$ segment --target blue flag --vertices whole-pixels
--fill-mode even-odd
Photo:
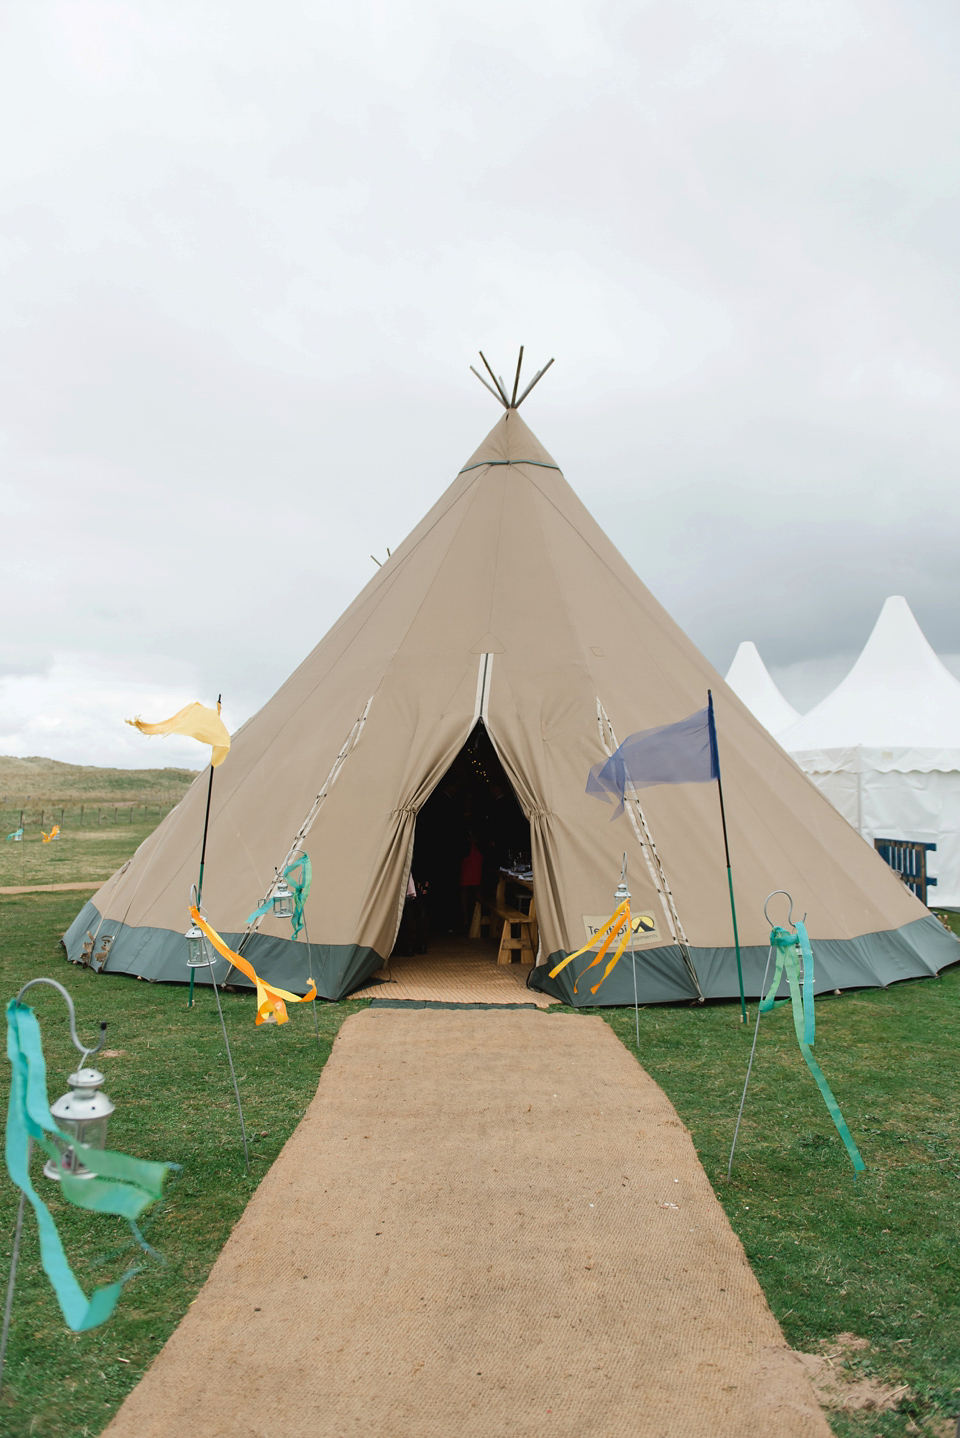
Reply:
[[[606,761],[591,768],[585,791],[609,802],[615,798],[618,802],[613,818],[622,813],[628,784],[641,788],[655,785],[713,781],[719,778],[719,762],[711,697],[707,707],[678,722],[630,735]]]

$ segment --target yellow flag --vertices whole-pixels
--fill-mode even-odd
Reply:
[[[230,736],[220,716],[220,704],[216,709],[208,708],[196,702],[186,706],[170,718],[155,724],[148,723],[138,718],[125,721],[147,735],[162,735],[177,734],[187,736],[212,746],[211,763],[214,768],[222,763],[230,748]]]
[[[58,825],[54,825],[49,834],[41,830],[43,843],[48,843],[58,838],[60,830]]]

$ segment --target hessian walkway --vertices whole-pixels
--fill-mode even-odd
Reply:
[[[599,1017],[534,1011],[373,1008],[345,1021],[307,1114],[252,1199],[188,1314],[106,1431],[111,1438],[509,1438],[829,1438],[829,1430],[799,1363],[790,1353],[672,1105]]]

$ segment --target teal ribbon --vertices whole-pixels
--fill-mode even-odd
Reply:
[[[139,1243],[146,1248],[135,1221],[160,1196],[167,1172],[176,1165],[138,1160],[123,1154],[90,1148],[77,1142],[58,1128],[50,1112],[40,1032],[34,1011],[13,999],[7,1007],[7,1052],[12,1069],[5,1142],[6,1165],[11,1179],[30,1201],[37,1218],[42,1265],[53,1287],[68,1327],[77,1333],[100,1325],[111,1315],[125,1284],[137,1270],[133,1269],[116,1282],[96,1290],[88,1301],[69,1265],[54,1221],[28,1175],[31,1139],[58,1165],[63,1196],[79,1208],[126,1217]],[[79,1160],[95,1177],[81,1178],[63,1168],[61,1148],[50,1135],[74,1150]]]
[[[789,988],[794,1026],[800,1051],[820,1091],[832,1120],[845,1146],[856,1173],[864,1171],[865,1165],[828,1083],[810,1051],[815,1041],[814,966],[811,944],[803,922],[798,920],[795,935],[777,926],[771,931],[770,942],[777,954],[774,976],[767,994],[760,1003],[760,1012],[770,1012],[775,1006],[775,996],[785,971]]]
[[[23,836],[23,828],[21,827],[7,835],[5,841],[18,840],[22,840]]]
[[[287,881],[293,893],[294,899],[294,910],[291,917],[292,929],[292,938],[296,939],[304,926],[304,907],[309,894],[312,881],[312,866],[309,857],[305,854],[286,866],[281,877]],[[272,911],[273,899],[272,895],[248,916],[246,923],[250,924],[258,918]]]

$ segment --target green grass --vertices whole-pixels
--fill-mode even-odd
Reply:
[[[105,823],[99,827],[88,824],[82,828],[65,826],[58,838],[43,844],[39,828],[26,831],[21,842],[0,842],[0,887],[106,880],[128,859],[142,841],[157,827],[155,809],[153,817],[146,822]]]
[[[255,1000],[253,994],[224,994],[223,1003],[250,1135],[252,1178],[245,1175],[236,1111],[214,999],[208,989],[199,990],[194,1011],[187,1011],[184,987],[154,985],[121,976],[101,976],[66,964],[57,939],[75,915],[82,895],[42,894],[0,899],[0,989],[6,1002],[30,978],[43,974],[66,984],[75,1000],[81,1037],[96,1035],[99,1019],[108,1020],[107,1047],[121,1053],[101,1060],[105,1089],[115,1103],[109,1146],[141,1157],[173,1161],[183,1166],[146,1222],[148,1240],[166,1257],[163,1266],[147,1258],[142,1272],[128,1286],[111,1321],[89,1334],[69,1334],[38,1260],[35,1221],[27,1211],[6,1371],[0,1397],[0,1432],[8,1438],[91,1438],[104,1426],[186,1312],[247,1201],[314,1096],[319,1074],[341,1022],[365,1003],[318,1004],[319,1047],[310,1009],[293,1010],[287,1026],[254,1028]],[[75,1272],[86,1292],[119,1277],[138,1256],[122,1220],[85,1214],[66,1205],[46,1179],[34,1178],[54,1212]],[[53,991],[32,990],[28,1000],[40,1015],[52,1101],[62,1093],[79,1056],[70,1042],[63,1000]],[[5,1291],[18,1194],[5,1176],[0,1185],[0,1285]]]
[[[0,887],[106,880],[181,799],[197,776],[193,771],[180,769],[123,770],[66,764],[45,758],[16,758],[0,755]],[[51,843],[42,843],[42,832],[50,832],[55,824],[60,826],[60,835]],[[19,829],[22,818],[24,841],[10,842],[5,837]]]
[[[701,1159],[791,1345],[809,1352],[844,1331],[869,1339],[871,1347],[849,1361],[886,1382],[910,1384],[911,1396],[894,1414],[831,1414],[837,1438],[945,1433],[960,1404],[960,970],[942,978],[817,1000],[817,1053],[869,1167],[854,1186],[852,1169],[796,1047],[789,1011],[779,1010],[764,1021],[732,1181],[726,1181],[727,1158],[749,1047],[736,1006],[642,1009],[639,1057],[690,1127]],[[65,982],[75,996],[82,1034],[93,1034],[101,1017],[109,1020],[107,1046],[122,1056],[102,1059],[106,1089],[117,1105],[109,1139],[114,1148],[183,1165],[150,1223],[148,1237],[168,1259],[162,1268],[148,1261],[107,1325],[87,1335],[69,1335],[38,1262],[35,1224],[28,1214],[5,1382],[0,1397],[0,1432],[13,1438],[95,1438],[174,1328],[199,1288],[249,1197],[315,1093],[318,1075],[342,1020],[363,1003],[319,1006],[320,1050],[309,1012],[292,1010],[288,1026],[255,1030],[253,995],[223,996],[253,1147],[253,1179],[245,1177],[236,1114],[213,997],[203,990],[193,1013],[185,1009],[185,991],[66,966],[57,940],[76,912],[82,895],[41,894],[0,899],[0,991],[9,998],[29,978],[43,973]],[[54,1191],[50,1197],[78,1276],[87,1291],[122,1274],[134,1254],[121,1222],[69,1210]],[[43,1029],[52,1099],[62,1092],[75,1060],[59,997],[51,992],[34,999]],[[6,1279],[16,1205],[14,1188],[0,1182],[0,1287]],[[601,1012],[628,1048],[636,1052],[632,1009]]]
[[[725,1173],[752,1035],[742,1027],[734,1005],[641,1010],[638,1052],[633,1010],[601,1011],[616,1033],[665,1091],[691,1132],[703,1165],[791,1346],[809,1353],[844,1331],[869,1340],[870,1348],[850,1360],[854,1368],[892,1385],[907,1383],[912,1393],[894,1413],[829,1414],[837,1438],[950,1432],[960,1408],[960,972],[956,967],[937,978],[817,1000],[817,1056],[868,1167],[854,1184],[852,1166],[799,1052],[788,1008],[761,1019],[758,1048],[730,1182]]]

